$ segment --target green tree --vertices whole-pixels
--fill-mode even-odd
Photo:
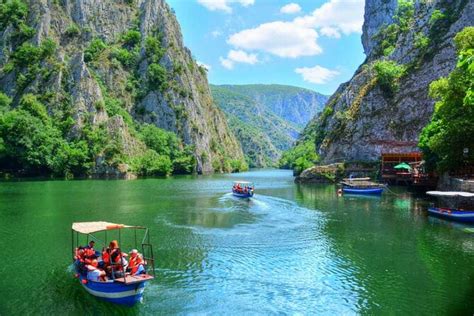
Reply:
[[[107,46],[100,38],[96,38],[95,40],[94,38],[84,52],[84,61],[86,62],[90,62],[96,59],[100,54]]]
[[[5,94],[1,92],[0,93],[0,112],[6,110],[8,110],[11,104],[12,100],[12,99]]]
[[[394,18],[397,21],[401,31],[403,32],[407,32],[413,20],[414,16],[415,9],[414,8],[414,4],[413,0],[398,0],[398,4]]]
[[[155,63],[153,63],[149,65],[147,73],[148,79],[149,84],[151,89],[156,89],[161,90],[165,89],[167,82],[167,72],[165,68],[159,64]]]
[[[135,159],[132,164],[137,172],[142,175],[149,176],[166,176],[172,173],[173,169],[171,160],[168,156],[164,155],[160,155],[153,150],[149,149],[141,156]]]
[[[16,25],[26,18],[28,14],[28,8],[27,4],[23,1],[19,0],[9,0],[3,1],[0,5],[0,26],[3,28],[10,23]]]
[[[401,77],[405,74],[406,68],[402,65],[398,65],[395,61],[389,60],[380,60],[375,62],[373,67],[375,71],[378,83],[384,92],[391,96],[398,88],[398,82]]]
[[[435,109],[431,122],[424,128],[421,134],[419,144],[428,162],[440,172],[455,170],[460,168],[467,164],[474,165],[474,27],[466,27],[456,35],[454,40],[458,53],[458,62],[456,67],[447,78],[441,78],[431,83],[430,88],[430,96],[436,100]],[[464,154],[465,147],[469,150],[468,155]]]
[[[319,161],[319,157],[316,152],[315,143],[311,140],[306,140],[295,144],[297,145],[287,151],[285,151],[279,161],[279,167],[293,169],[296,174],[300,174],[304,170],[313,166]]]
[[[133,48],[134,47],[138,44],[140,43],[141,38],[141,34],[139,31],[135,30],[130,30],[128,31],[122,35],[122,41],[125,46]]]

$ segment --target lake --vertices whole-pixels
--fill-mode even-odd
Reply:
[[[290,170],[256,170],[244,173],[203,176],[179,176],[166,179],[146,179],[130,181],[85,180],[81,181],[24,181],[0,183],[0,246],[3,251],[3,262],[0,266],[0,315],[49,314],[232,314],[430,314],[472,314],[474,310],[474,235],[465,232],[460,225],[428,217],[426,210],[429,201],[424,197],[407,192],[405,188],[393,187],[381,197],[347,196],[337,197],[335,185],[295,185]],[[71,270],[71,223],[75,221],[93,221],[97,220],[148,226],[150,230],[156,259],[155,278],[146,288],[143,303],[131,308],[124,308],[100,301],[89,295],[73,277]],[[256,186],[256,196],[249,201],[238,199],[229,194],[233,180],[252,180]]]

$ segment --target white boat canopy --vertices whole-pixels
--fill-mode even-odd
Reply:
[[[141,229],[145,227],[137,226],[132,226],[121,224],[112,223],[103,221],[98,221],[96,222],[81,222],[73,223],[72,226],[72,230],[84,234],[89,234],[102,231],[126,228],[137,228]]]
[[[426,192],[426,194],[434,196],[445,197],[459,197],[472,198],[474,197],[474,193],[458,191],[430,191]]]

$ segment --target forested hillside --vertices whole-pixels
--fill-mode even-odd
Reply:
[[[241,147],[228,128],[223,114],[213,103],[207,81],[206,70],[197,65],[190,52],[183,44],[179,25],[173,12],[163,0],[107,0],[79,1],[3,0],[0,5],[0,172],[24,175],[89,176],[117,176],[133,173],[141,175],[163,175],[173,173],[206,172],[240,170],[246,168]]]
[[[260,167],[275,166],[283,151],[287,150],[291,147],[309,118],[315,113],[321,109],[327,97],[311,90],[296,87],[279,85],[259,85],[211,85],[212,94],[216,103],[225,113],[230,127],[241,144],[248,163],[253,167]]]

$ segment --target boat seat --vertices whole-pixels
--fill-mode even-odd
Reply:
[[[128,275],[124,278],[124,277],[115,279],[116,282],[124,283],[128,284],[137,283],[153,279],[154,277],[150,275],[146,274],[140,274],[142,275],[138,275],[134,276]]]

